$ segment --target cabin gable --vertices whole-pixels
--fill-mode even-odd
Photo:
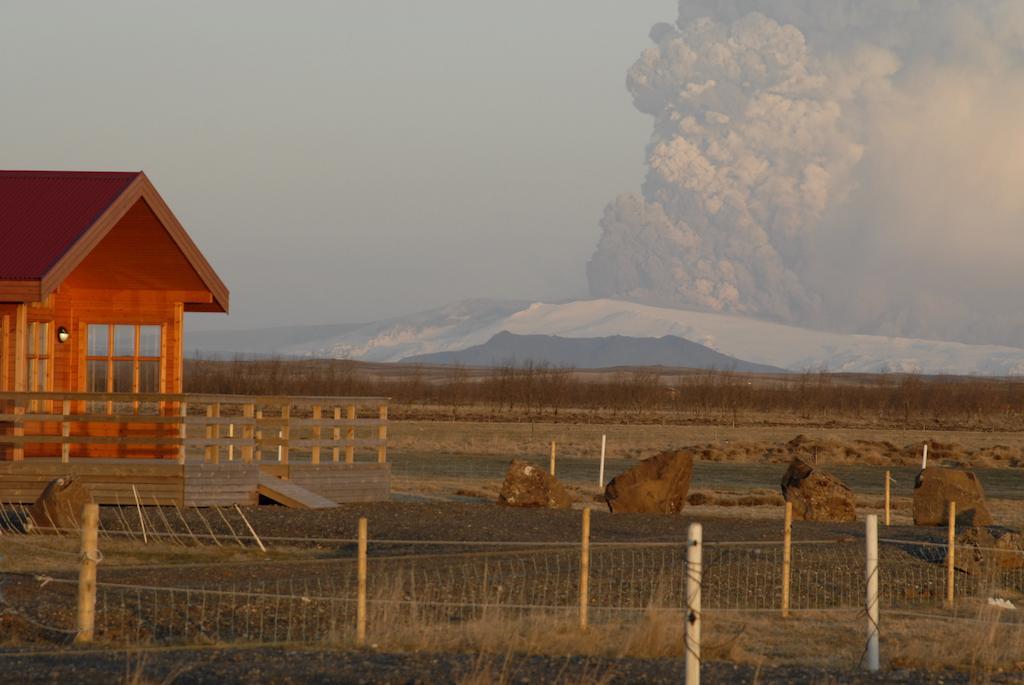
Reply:
[[[163,290],[186,291],[201,302],[212,302],[212,295],[204,283],[144,198],[139,198],[107,234],[74,269],[60,287],[72,290]]]

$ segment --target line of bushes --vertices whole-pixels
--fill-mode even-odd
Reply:
[[[1024,380],[1014,378],[930,377],[911,375],[854,375],[819,372],[772,375],[743,374],[720,370],[692,371],[653,369],[590,371],[532,363],[519,365],[507,364],[490,369],[404,365],[374,365],[344,360],[235,360],[189,359],[186,364],[186,392],[237,394],[276,394],[330,396],[389,396],[397,408],[422,406],[443,407],[454,416],[469,407],[483,407],[499,415],[555,416],[568,410],[642,416],[665,411],[687,418],[784,413],[817,420],[846,417],[877,418],[893,423],[922,421],[957,422],[997,419],[1003,424],[1024,417]]]

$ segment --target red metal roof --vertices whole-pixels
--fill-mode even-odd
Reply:
[[[142,172],[0,171],[0,280],[41,279]]]

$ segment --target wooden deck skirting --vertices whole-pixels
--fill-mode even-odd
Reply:
[[[174,504],[182,507],[257,503],[260,472],[270,473],[336,502],[376,501],[389,497],[390,467],[387,463],[387,398],[370,397],[301,397],[165,394],[0,393],[0,502],[33,502],[47,482],[64,474],[81,478],[101,504],[134,504],[133,484],[144,504]],[[356,451],[376,453],[372,462],[355,462]]]

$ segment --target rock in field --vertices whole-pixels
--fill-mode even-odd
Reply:
[[[612,513],[678,513],[684,507],[692,476],[693,460],[690,452],[678,451],[667,451],[642,461],[632,468],[614,478],[605,488],[605,499]]]
[[[52,480],[29,509],[26,524],[26,530],[37,530],[41,532],[55,532],[49,529],[74,530],[80,528],[82,510],[84,505],[93,501],[91,494],[86,487],[69,476]]]
[[[984,527],[971,527],[957,535],[956,542],[954,564],[957,569],[975,575],[1005,570],[1020,569],[1024,568],[1024,538],[1021,534],[999,529],[992,530]]]
[[[509,467],[497,503],[510,506],[527,507],[568,508],[572,506],[572,498],[561,483],[546,471],[519,460],[513,460]]]
[[[814,468],[795,456],[783,476],[781,483],[782,494],[786,501],[792,502],[793,516],[798,520],[837,522],[848,522],[856,520],[855,501],[853,492],[836,477]]]
[[[993,525],[993,519],[987,507],[982,486],[973,472],[960,470],[936,467],[929,467],[919,472],[915,484],[913,498],[913,516],[915,525],[924,526],[948,525],[948,502],[956,501],[956,521],[958,525],[979,526]]]

